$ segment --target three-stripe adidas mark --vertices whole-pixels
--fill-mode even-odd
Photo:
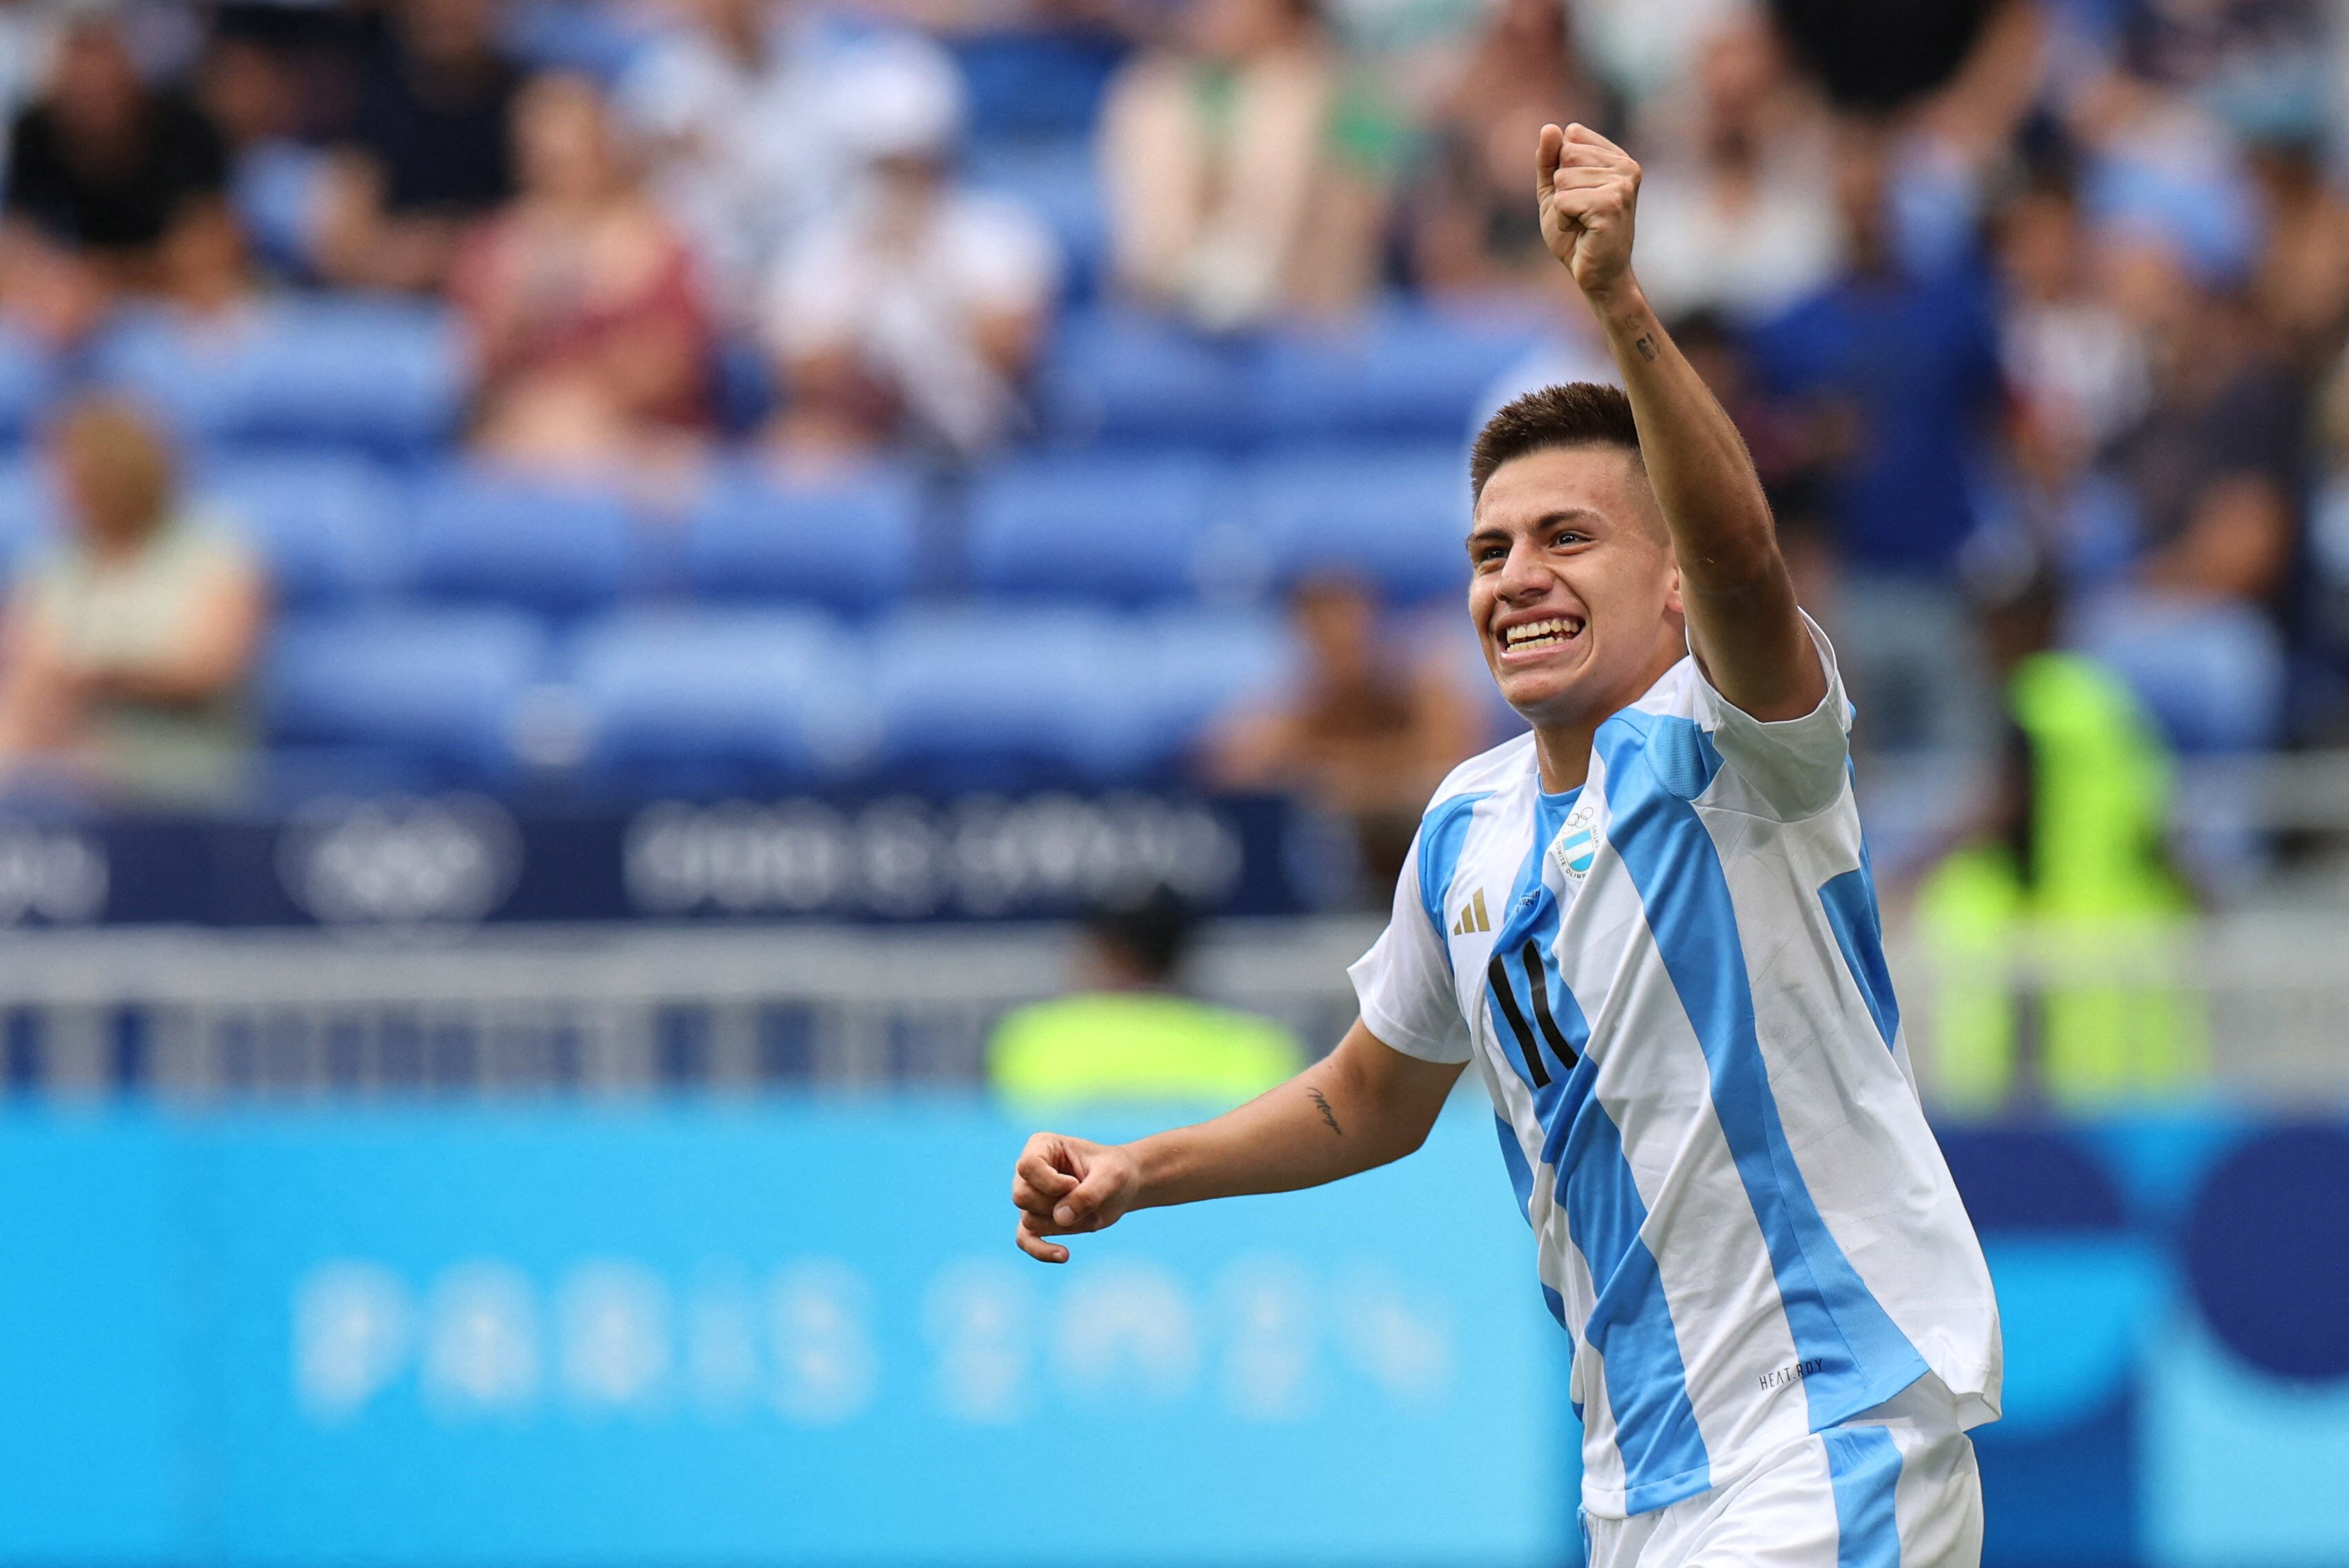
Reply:
[[[1456,936],[1475,933],[1488,933],[1492,930],[1486,912],[1484,892],[1480,888],[1475,891],[1471,901],[1464,906],[1459,920],[1452,929],[1452,934]]]

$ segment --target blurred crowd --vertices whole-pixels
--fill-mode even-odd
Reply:
[[[747,449],[802,472],[899,453],[964,467],[1036,440],[1035,373],[1072,297],[1156,316],[1216,343],[1308,322],[1338,329],[1404,296],[1522,326],[1539,346],[1488,393],[1608,369],[1533,221],[1531,150],[1543,121],[1586,121],[1642,160],[1638,273],[1749,438],[1806,599],[1835,634],[1874,749],[1986,759],[2013,724],[1988,624],[2022,597],[2050,606],[2048,636],[2116,672],[2176,747],[2224,752],[2339,739],[2349,719],[2349,204],[2343,189],[2344,44],[2322,0],[1952,0],[1877,55],[1868,7],[1701,0],[387,0],[387,4],[0,4],[0,107],[7,116],[0,315],[67,359],[130,310],[202,337],[285,291],[356,291],[441,299],[463,325],[473,377],[464,439],[485,461],[640,489]],[[83,533],[54,564],[16,580],[0,696],[0,745],[20,756],[126,717],[225,737],[266,610],[254,565],[171,509],[169,453],[148,449],[134,409],[99,400],[52,427]],[[1197,748],[1206,778],[1307,792],[1361,823],[1374,859],[1392,858],[1430,785],[1492,722],[1471,665],[1420,643],[1342,571],[1290,584],[1307,678],[1228,717]],[[988,178],[1000,169],[1080,170],[1074,181]]]

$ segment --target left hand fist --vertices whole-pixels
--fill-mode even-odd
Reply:
[[[1639,165],[1611,141],[1578,123],[1562,130],[1554,124],[1542,128],[1537,154],[1539,218],[1543,235],[1552,253],[1566,265],[1585,295],[1597,304],[1630,278],[1636,198],[1641,174]]]

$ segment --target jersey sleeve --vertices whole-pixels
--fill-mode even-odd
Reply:
[[[1742,710],[1718,691],[1698,665],[1695,697],[1699,724],[1710,733],[1722,758],[1771,818],[1792,822],[1815,814],[1838,799],[1847,783],[1851,712],[1830,641],[1806,613],[1798,612],[1817,652],[1826,678],[1826,692],[1812,712],[1789,720],[1764,722]]]
[[[1389,925],[1370,950],[1348,970],[1365,1027],[1382,1043],[1407,1055],[1433,1062],[1461,1063],[1470,1060],[1469,1041],[1455,995],[1448,958],[1428,911],[1420,870],[1421,840],[1416,835],[1398,879]]]

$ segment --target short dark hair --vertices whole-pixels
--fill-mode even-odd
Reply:
[[[1611,447],[1629,451],[1638,461],[1640,452],[1639,435],[1630,399],[1619,388],[1601,383],[1578,382],[1546,387],[1519,396],[1503,407],[1488,420],[1474,442],[1470,461],[1472,497],[1478,500],[1490,477],[1506,462],[1540,450],[1593,446]]]
[[[1165,985],[1175,978],[1188,953],[1196,926],[1195,912],[1171,888],[1159,883],[1137,900],[1103,903],[1092,910],[1087,924],[1093,940],[1127,961],[1150,983]]]

